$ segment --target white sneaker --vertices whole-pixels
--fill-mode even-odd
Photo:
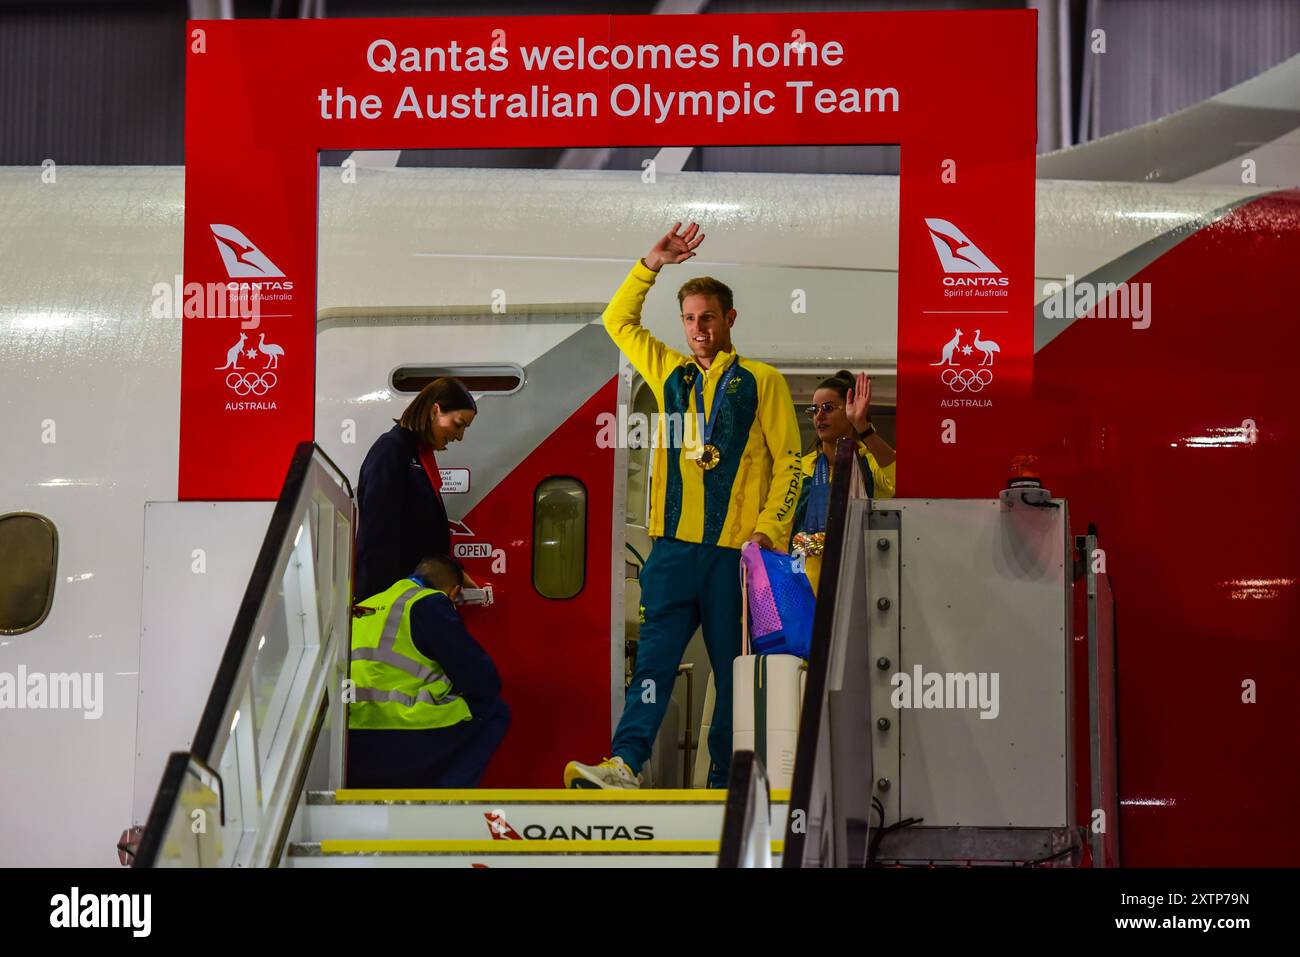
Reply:
[[[567,763],[564,774],[564,787],[571,788],[635,789],[640,787],[640,777],[634,774],[622,758],[616,757],[606,759],[597,765],[585,765],[575,761]]]

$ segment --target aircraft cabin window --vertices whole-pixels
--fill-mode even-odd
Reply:
[[[14,635],[33,630],[45,620],[52,604],[57,564],[57,531],[50,519],[31,513],[11,513],[0,517],[0,554],[6,557],[0,565],[0,634]]]
[[[581,482],[571,477],[551,477],[540,483],[535,493],[534,505],[533,552],[533,582],[536,589],[543,597],[560,600],[574,598],[582,589],[585,579],[587,494]]]
[[[396,369],[391,376],[392,386],[399,393],[417,393],[431,382],[440,377],[453,377],[459,379],[472,394],[479,395],[491,394],[508,395],[518,391],[522,386],[524,379],[523,368],[511,365],[496,365],[492,366],[407,366]]]

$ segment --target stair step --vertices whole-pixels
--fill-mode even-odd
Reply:
[[[721,789],[574,789],[550,788],[546,789],[340,789],[336,791],[308,791],[307,798],[308,804],[405,803],[446,804],[548,803],[724,804],[728,791]],[[783,804],[789,801],[789,790],[773,790],[770,797],[772,804]]]
[[[328,840],[291,844],[285,865],[291,867],[460,867],[468,866],[507,867],[716,867],[719,840],[414,840],[376,839],[372,840]],[[784,842],[772,841],[772,852],[777,864]]]
[[[652,791],[544,790],[390,791],[311,792],[300,816],[299,840],[306,843],[349,841],[477,841],[491,843],[517,838],[529,844],[566,844],[572,851],[574,844],[586,842],[628,843],[643,850],[649,841],[702,841],[716,844],[722,829],[725,792],[697,790]],[[788,805],[783,801],[772,806],[773,833],[784,834]]]

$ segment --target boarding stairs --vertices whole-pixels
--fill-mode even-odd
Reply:
[[[735,752],[728,789],[376,791],[342,789],[347,711],[333,702],[348,675],[354,499],[347,478],[310,442],[297,448],[190,749],[169,756],[135,855],[135,867],[717,867],[1076,865],[1118,864],[1118,787],[1115,756],[1113,599],[1107,578],[1083,560],[1098,551],[1095,531],[1070,543],[1064,503],[1017,492],[1014,500],[874,503],[857,494],[848,442],[837,456],[813,640],[789,791],[771,790],[762,760],[751,752]],[[923,667],[961,672],[999,672],[1004,682],[995,722],[970,707],[913,710],[892,702],[891,680]],[[1086,834],[1075,802],[1073,740],[1088,740],[1091,808],[1104,810],[1109,829]],[[1087,662],[1088,734],[1075,734],[1073,662]],[[1086,615],[1086,650],[1071,623],[1075,615]]]
[[[281,864],[296,867],[717,867],[727,792],[719,790],[685,789],[644,790],[480,789],[452,791],[350,790],[309,792],[299,813],[298,829]],[[783,834],[787,795],[773,793],[773,827]],[[772,841],[772,854],[779,859],[781,841]]]
[[[135,857],[135,866],[432,867],[717,867],[729,792],[713,789],[348,790],[341,788],[347,709],[331,705],[348,672],[353,494],[347,479],[319,448],[305,442],[296,450],[190,750],[170,755]],[[768,851],[779,861],[787,800],[783,792],[770,793],[762,792],[764,833],[773,837]]]

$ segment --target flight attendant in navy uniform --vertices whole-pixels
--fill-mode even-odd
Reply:
[[[357,489],[359,517],[353,596],[359,600],[381,593],[411,572],[427,555],[451,554],[450,531],[435,454],[461,439],[477,414],[475,399],[458,379],[444,377],[427,384],[406,408],[400,420],[373,443],[361,467]],[[467,577],[466,586],[476,587]]]

